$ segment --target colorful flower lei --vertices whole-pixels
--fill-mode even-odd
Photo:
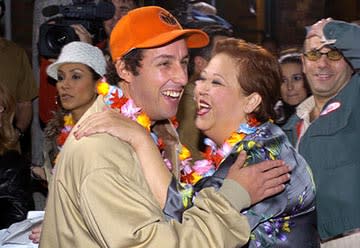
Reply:
[[[64,116],[64,126],[60,132],[61,133],[57,136],[56,141],[56,142],[58,146],[60,150],[61,148],[65,142],[75,124],[71,114],[68,114]]]
[[[121,89],[115,86],[111,85],[107,83],[105,78],[101,78],[103,79],[97,83],[97,93],[103,96],[104,101],[106,105],[115,110],[134,121],[138,123],[151,133],[152,138],[158,147],[164,159],[164,162],[170,170],[172,167],[171,162],[165,158],[164,153],[164,143],[162,139],[158,137],[155,133],[151,132],[151,121],[147,114],[143,112],[141,108],[137,107],[132,99],[125,97]],[[56,140],[56,141],[60,150],[70,133],[75,124],[70,113],[64,116],[64,126],[61,131]],[[182,147],[179,156],[180,161],[183,161],[186,165],[191,159],[191,155],[189,151],[183,145]],[[170,120],[176,129],[178,127],[178,123],[175,116]]]
[[[134,104],[133,100],[125,97],[121,89],[115,86],[111,85],[106,82],[104,78],[97,85],[97,90],[98,94],[103,96],[105,104],[111,108],[117,110],[125,116],[135,121],[145,128],[146,130],[150,131],[151,121],[149,117],[139,108]]]
[[[204,142],[207,146],[205,152],[203,153],[204,159],[202,160],[195,161],[193,167],[186,163],[185,167],[181,168],[181,182],[184,183],[193,185],[197,183],[201,178],[213,175],[223,161],[232,151],[234,146],[245,138],[249,134],[256,132],[257,127],[260,123],[255,119],[257,118],[252,117],[250,122],[249,120],[247,124],[241,124],[239,129],[235,132],[232,133],[230,137],[226,139],[222,146],[219,149],[217,146],[210,138],[206,138]]]
[[[190,151],[186,147],[182,145],[179,154],[179,159],[181,162],[181,166],[180,170],[181,174],[180,181],[185,184],[189,184],[193,185],[201,179],[201,178],[212,175],[218,168],[221,163],[231,152],[235,144],[244,139],[246,135],[256,131],[256,126],[260,124],[254,117],[250,117],[248,123],[249,124],[242,124],[238,131],[232,133],[232,134],[219,149],[216,144],[209,139],[204,140],[207,146],[203,160],[198,160],[192,165],[191,160],[192,160]],[[169,169],[173,169],[171,163],[164,155],[164,143],[162,139],[158,137],[155,133],[151,132],[151,121],[147,114],[142,111],[142,109],[136,106],[133,100],[125,97],[121,89],[115,86],[108,84],[104,78],[97,84],[97,90],[98,94],[103,96],[104,101],[106,105],[138,123],[151,133],[151,135],[155,143],[158,147],[166,165]],[[60,149],[64,143],[74,125],[74,123],[71,114],[64,117],[64,127],[57,139],[57,143]],[[175,128],[178,126],[178,122],[174,116],[171,121]]]
[[[157,136],[154,132],[151,132],[151,121],[147,114],[143,112],[141,108],[137,107],[134,103],[132,99],[129,99],[124,96],[122,90],[116,86],[110,85],[103,79],[102,81],[98,83],[97,88],[98,93],[104,97],[105,104],[113,109],[117,110],[122,114],[138,123],[151,133],[152,138],[158,147],[166,165],[169,169],[173,169],[171,163],[165,156],[164,151],[164,143],[162,139]],[[190,152],[182,145],[179,157],[181,162],[187,164],[191,156]],[[177,129],[178,123],[175,117],[170,119],[175,128]]]

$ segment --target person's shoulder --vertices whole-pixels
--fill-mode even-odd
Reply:
[[[101,133],[99,134],[95,134],[88,137],[84,137],[79,140],[75,140],[75,139],[66,145],[65,151],[73,157],[75,157],[84,161],[89,161],[90,164],[96,161],[104,161],[103,165],[104,164],[111,165],[119,163],[121,161],[126,161],[130,163],[134,160],[134,156],[135,152],[129,144],[110,135],[105,133]]]
[[[70,145],[72,149],[81,150],[85,150],[89,152],[102,152],[106,151],[111,152],[116,151],[120,149],[122,150],[125,149],[132,147],[125,142],[117,138],[105,133],[100,133],[98,134],[94,134],[90,136],[81,138],[82,139],[72,141]]]
[[[64,162],[68,167],[72,167],[72,170],[81,175],[85,178],[91,175],[94,177],[101,175],[106,172],[119,173],[125,177],[140,180],[141,176],[141,168],[135,151],[129,144],[114,137],[108,134],[103,133],[97,134],[87,137],[82,138],[79,140],[74,140],[68,143],[62,152],[66,152],[61,156],[64,156]]]
[[[16,43],[10,40],[6,39],[2,37],[0,37],[0,46],[1,48],[14,49],[22,50],[23,48]]]

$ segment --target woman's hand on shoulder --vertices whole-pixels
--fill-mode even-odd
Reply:
[[[74,135],[76,139],[80,139],[94,134],[101,133],[106,133],[118,138],[130,144],[135,148],[144,141],[144,138],[150,137],[149,133],[140,125],[134,121],[111,109],[102,112],[98,112],[93,114],[88,117],[81,123],[75,126]]]

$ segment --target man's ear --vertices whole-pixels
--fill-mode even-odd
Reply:
[[[198,73],[199,73],[207,66],[208,62],[207,60],[200,56],[195,56],[194,59],[195,72]]]
[[[247,102],[245,107],[244,110],[247,114],[249,114],[253,112],[258,108],[262,101],[262,98],[258,93],[254,92],[248,96],[247,97]]]
[[[125,63],[123,60],[119,59],[115,64],[115,66],[117,73],[122,80],[128,83],[132,81],[133,74],[126,68]]]

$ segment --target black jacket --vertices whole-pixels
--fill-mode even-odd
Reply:
[[[30,168],[26,160],[16,151],[12,150],[0,156],[0,229],[6,228],[12,224],[12,223],[20,221],[26,218],[27,212],[33,208],[33,202],[31,193],[30,174]]]

